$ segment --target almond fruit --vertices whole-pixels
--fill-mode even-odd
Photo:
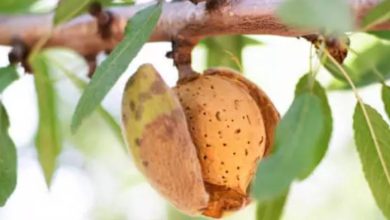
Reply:
[[[170,200],[176,207],[188,214],[202,213],[207,216],[218,218],[229,212],[237,210],[249,203],[249,188],[259,162],[270,149],[279,115],[269,98],[255,85],[234,71],[220,68],[207,70],[202,76],[198,74],[181,80],[175,88],[169,89],[162,80],[155,69],[150,65],[143,65],[130,79],[126,86],[122,108],[124,125],[126,138],[137,164],[157,190]]]

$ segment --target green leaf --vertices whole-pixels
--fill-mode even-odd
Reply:
[[[390,218],[390,129],[388,124],[383,119],[379,113],[368,105],[364,105],[364,110],[360,104],[357,104],[355,109],[353,126],[354,128],[354,136],[366,179],[369,185],[377,204],[387,218]]]
[[[321,101],[318,97],[310,93],[302,93],[295,97],[294,101],[276,129],[275,145],[275,150],[272,154],[261,161],[257,172],[255,181],[253,185],[253,190],[254,198],[256,198],[261,202],[275,198],[286,192],[293,180],[298,177],[305,176],[312,165],[318,151],[317,146],[321,141],[324,131],[324,114]]]
[[[352,12],[347,2],[348,1],[334,0],[285,0],[280,6],[277,11],[277,15],[287,24],[303,28],[313,28],[318,30],[322,30],[325,34],[340,34],[344,32],[353,30],[354,25]]]
[[[29,11],[32,5],[38,1],[39,0],[1,0],[0,3],[0,13],[9,14],[20,13]]]
[[[57,8],[56,8],[53,22],[55,26],[56,25],[68,21],[86,11],[89,5],[92,1],[93,0],[61,0],[58,4]]]
[[[168,219],[166,220],[209,220],[208,218],[200,216],[190,216],[183,213],[176,208],[170,205],[166,208],[168,209],[167,211]]]
[[[73,71],[66,67],[60,60],[68,60],[74,63],[78,62],[83,63],[85,62],[83,58],[75,52],[69,49],[57,48],[50,48],[52,49],[47,49],[42,52],[46,57],[49,61],[50,65],[54,68],[58,70],[68,78],[72,83],[75,87],[82,91],[87,87],[88,83],[76,75]],[[122,132],[121,128],[119,124],[113,117],[110,113],[105,110],[102,106],[98,106],[97,111],[111,129],[118,141],[125,149],[125,144],[123,139]],[[87,66],[86,62],[84,66]]]
[[[32,68],[34,73],[34,79],[37,95],[39,111],[39,119],[38,132],[36,138],[36,145],[39,161],[44,173],[46,183],[49,187],[56,168],[57,162],[57,158],[61,150],[61,141],[59,129],[56,106],[56,96],[53,83],[50,78],[49,62],[43,54],[39,53],[30,58]]]
[[[226,36],[207,38],[200,43],[205,45],[207,49],[207,66],[210,67],[223,66],[233,68],[237,70],[242,71],[242,52],[245,46],[250,45],[261,45],[262,43],[251,38],[244,36],[238,35],[240,36]]]
[[[307,171],[302,174],[301,179],[306,178],[316,166],[320,163],[324,156],[328,148],[329,143],[331,136],[333,124],[331,109],[328,102],[325,89],[316,81],[312,81],[310,76],[311,75],[307,74],[298,82],[295,94],[297,96],[307,93],[311,93],[321,100],[321,109],[323,116],[323,122],[322,120],[323,128],[321,137],[316,145],[316,151],[313,155],[311,165],[307,167]]]
[[[386,0],[380,3],[368,13],[366,15],[363,19],[362,22],[363,29],[367,30],[368,29],[371,27],[383,22],[390,20],[390,1]]]
[[[343,65],[358,88],[390,78],[390,63],[388,58],[390,55],[390,41],[381,40],[369,34],[357,33],[351,37],[351,47],[358,55],[350,52]],[[332,64],[330,60],[326,60],[326,64],[325,67],[339,80],[331,83],[329,87],[331,89],[351,89],[348,83],[345,79],[339,69]]]
[[[2,93],[4,89],[10,85],[11,83],[19,78],[17,71],[15,66],[14,66],[11,65],[6,67],[0,68],[0,93]]]
[[[139,12],[128,22],[124,39],[117,46],[107,59],[98,67],[92,79],[79,101],[72,119],[72,131],[74,132],[81,123],[83,119],[93,112],[93,111],[100,103],[105,96],[121,75],[126,69],[129,64],[149,38],[160,17],[162,9],[162,4],[160,3],[150,6]]]
[[[0,100],[0,207],[5,205],[7,200],[13,192],[16,186],[17,178],[17,160],[16,147],[8,133],[9,125],[9,121],[7,113],[3,105]]]
[[[287,199],[288,191],[287,193],[283,193],[282,195],[275,198],[269,201],[263,202],[259,202],[257,205],[256,220],[277,220],[281,218],[283,211],[283,209]]]
[[[381,39],[390,41],[390,31],[371,31],[366,33],[370,34],[376,36],[376,37]]]
[[[382,100],[384,104],[385,108],[385,110],[389,118],[390,118],[390,87],[385,85],[383,85],[382,90]]]

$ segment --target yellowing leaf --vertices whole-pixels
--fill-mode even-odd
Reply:
[[[43,54],[37,54],[31,58],[31,64],[34,74],[34,79],[37,95],[39,111],[39,119],[38,132],[36,138],[36,146],[38,154],[38,158],[41,166],[42,167],[47,185],[50,186],[53,174],[54,174],[57,164],[57,158],[61,149],[61,141],[59,131],[56,107],[56,96],[53,83],[51,82],[49,69],[48,67],[47,60]]]

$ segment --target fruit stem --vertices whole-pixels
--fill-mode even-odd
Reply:
[[[179,74],[179,81],[184,79],[185,78],[190,77],[196,74],[198,74],[192,69],[191,62],[192,64],[191,54],[193,49],[197,44],[199,41],[199,39],[184,39],[184,38],[180,36],[172,40],[172,51],[167,53],[166,55],[168,58],[172,58],[174,60],[174,64],[178,70]]]

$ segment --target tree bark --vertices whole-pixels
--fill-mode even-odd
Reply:
[[[265,34],[287,36],[298,36],[317,33],[317,30],[308,30],[296,29],[285,25],[275,16],[275,11],[283,0],[230,0],[230,4],[212,12],[206,11],[204,2],[197,5],[193,4],[189,1],[169,2],[164,4],[162,16],[149,41],[170,41],[176,38],[201,38],[214,35],[247,34]],[[83,15],[67,23],[53,29],[52,22],[53,14],[37,15],[11,16],[0,16],[0,44],[6,45],[10,45],[12,37],[20,37],[27,45],[31,46],[41,38],[51,33],[50,38],[45,46],[59,46],[71,48],[83,55],[95,54],[101,51],[113,49],[118,42],[122,39],[127,20],[133,16],[136,12],[149,4],[138,5],[109,9],[115,16],[111,29],[113,36],[109,39],[103,40],[98,33],[97,24],[93,17],[89,15]],[[379,3],[379,0],[349,0],[355,19],[357,28],[365,13]],[[373,27],[373,29],[380,30],[390,29],[390,22],[386,22]]]

